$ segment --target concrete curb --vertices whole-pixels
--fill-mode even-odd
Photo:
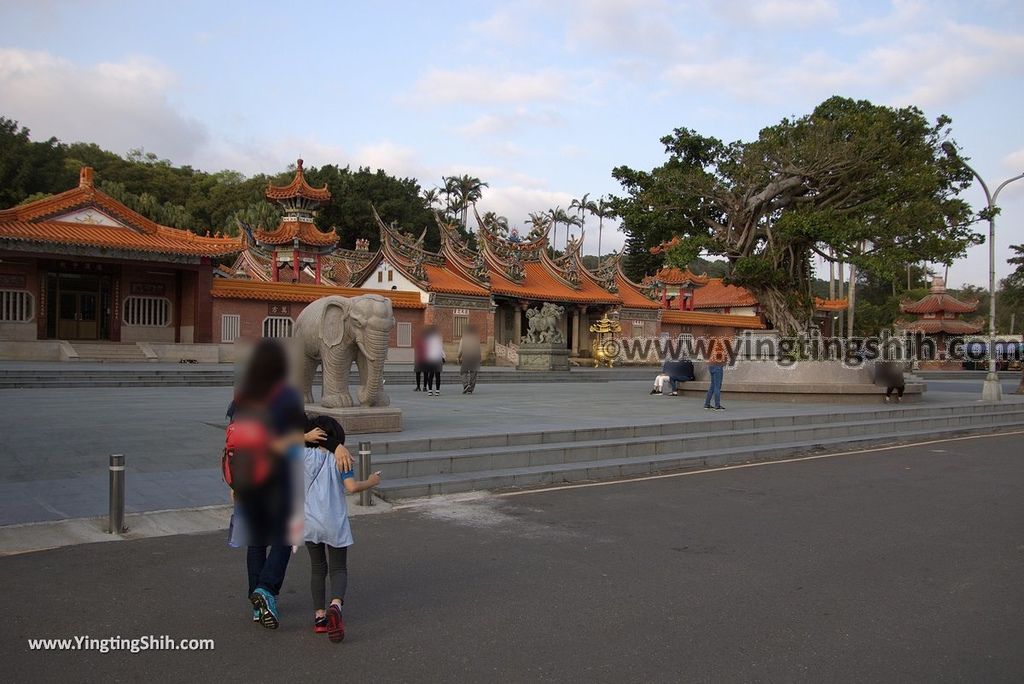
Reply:
[[[232,510],[230,504],[127,514],[125,522],[127,532],[115,536],[106,532],[107,517],[80,518],[5,526],[0,527],[0,557],[82,544],[123,541],[186,534],[193,534],[227,530]],[[374,496],[374,506],[368,509],[357,505],[358,496],[349,496],[348,502],[350,516],[381,514],[392,510],[392,505],[378,497]]]

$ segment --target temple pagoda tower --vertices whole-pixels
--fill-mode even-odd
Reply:
[[[962,320],[959,315],[976,311],[978,304],[977,300],[969,302],[959,300],[947,293],[943,277],[935,276],[929,294],[915,302],[902,302],[900,308],[902,312],[917,315],[917,320],[897,322],[897,328],[903,331],[931,336],[935,339],[939,360],[945,362],[949,337],[979,334],[983,328],[982,322]]]
[[[314,281],[321,284],[321,260],[335,249],[338,239],[334,232],[323,232],[316,227],[314,220],[318,210],[330,202],[331,195],[326,185],[321,188],[313,188],[304,178],[303,159],[297,159],[295,178],[286,186],[276,186],[269,184],[265,193],[266,199],[279,205],[284,213],[280,223],[273,231],[254,231],[253,235],[258,246],[272,255],[272,281],[279,282],[283,280],[297,283],[301,282],[303,267],[313,265],[315,274]],[[282,278],[282,267],[286,274]],[[290,266],[291,273],[287,274]]]

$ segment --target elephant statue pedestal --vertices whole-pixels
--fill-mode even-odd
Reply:
[[[569,352],[564,343],[538,343],[522,342],[518,349],[518,370],[559,371],[569,371]]]
[[[345,408],[326,408],[317,404],[306,404],[305,409],[306,413],[311,416],[325,415],[335,419],[341,424],[347,435],[387,432],[400,432],[402,428],[402,410],[394,407],[365,407],[357,406]],[[349,448],[354,454],[356,445],[349,443]]]

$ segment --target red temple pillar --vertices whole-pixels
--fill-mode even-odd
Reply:
[[[275,282],[279,282],[279,262],[278,251],[275,249],[273,253],[272,272],[272,280]]]
[[[687,298],[683,290],[680,290],[677,296],[678,300],[678,308],[681,312],[687,310]]]
[[[299,267],[299,254],[298,249],[293,249],[293,257],[292,262],[293,278],[296,283],[300,282]]]
[[[199,343],[209,343],[213,341],[213,322],[212,291],[213,269],[209,258],[203,257],[196,276],[195,303],[194,342]]]
[[[315,257],[315,284],[321,284],[321,254],[317,253]]]
[[[661,294],[661,308],[668,308],[667,288],[663,288]]]

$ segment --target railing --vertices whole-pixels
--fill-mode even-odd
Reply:
[[[505,345],[497,342],[495,342],[495,354],[497,362],[506,361],[512,364],[518,364],[519,358],[518,347],[512,344]]]

